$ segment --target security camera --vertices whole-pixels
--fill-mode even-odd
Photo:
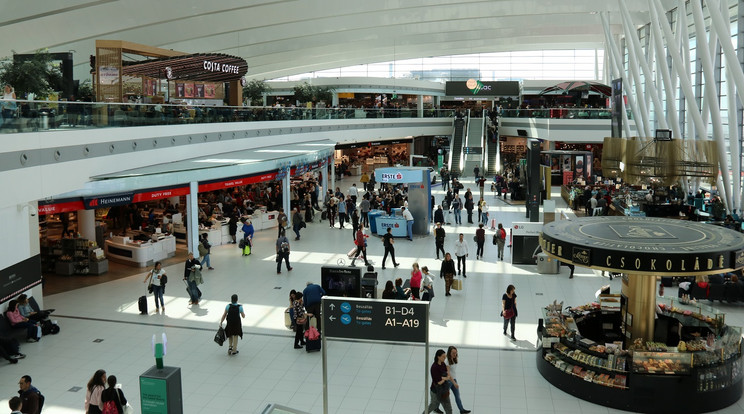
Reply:
[[[18,205],[18,211],[20,212],[24,210],[24,209],[28,209],[29,215],[33,217],[37,215],[38,213],[37,207],[33,205],[29,203],[29,204]]]

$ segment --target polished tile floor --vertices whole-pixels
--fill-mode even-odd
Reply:
[[[168,335],[166,364],[182,369],[184,413],[258,413],[271,402],[316,414],[323,412],[321,354],[292,349],[293,334],[283,326],[283,313],[290,289],[303,289],[307,281],[319,281],[319,265],[336,263],[352,246],[351,230],[332,229],[316,221],[303,230],[301,241],[292,241],[291,263],[295,270],[276,275],[274,257],[275,229],[258,232],[253,255],[244,258],[233,244],[212,248],[213,271],[204,272],[203,303],[190,308],[182,280],[183,264],[167,265],[170,281],[166,293],[166,313],[154,314],[152,298],[148,298],[151,312],[146,317],[137,313],[137,298],[145,293],[144,268],[133,275],[44,297],[44,307],[57,309],[54,315],[63,329],[59,335],[46,337],[39,343],[21,345],[28,357],[18,364],[3,366],[3,407],[16,392],[18,377],[28,373],[47,398],[44,413],[82,413],[85,385],[94,371],[101,368],[118,378],[128,399],[139,413],[138,376],[154,364],[151,348],[152,336]],[[598,288],[606,283],[619,290],[620,280],[611,281],[590,270],[577,268],[575,279],[569,280],[566,267],[557,275],[538,275],[534,265],[511,265],[508,248],[505,261],[495,261],[496,248],[487,242],[485,260],[476,260],[470,255],[464,289],[445,298],[441,279],[436,278],[437,295],[430,305],[430,360],[436,350],[453,344],[460,349],[459,380],[464,407],[476,413],[603,413],[616,412],[575,398],[547,384],[535,368],[536,325],[541,306],[556,299],[573,305],[592,301]],[[421,413],[429,380],[424,346],[328,340],[329,413]],[[439,262],[435,260],[433,236],[419,236],[413,241],[397,240],[396,252],[401,268],[378,269],[381,287],[388,278],[407,277],[414,260],[438,273]],[[225,305],[235,292],[245,307],[244,336],[239,345],[240,354],[229,357],[212,339]],[[518,297],[517,341],[512,342],[501,334],[500,299],[508,284],[515,284]],[[487,193],[490,213],[506,225],[525,220],[523,206],[510,206]],[[455,232],[464,232],[474,251],[472,239],[476,226],[447,226],[447,250],[452,250]],[[743,305],[722,305],[730,324],[744,326]],[[379,265],[383,253],[381,243],[370,243],[369,256]],[[721,412],[744,413],[743,400]],[[436,186],[434,193],[439,201],[443,194]],[[352,183],[348,180],[339,184],[343,189]]]

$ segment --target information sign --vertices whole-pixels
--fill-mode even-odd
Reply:
[[[335,297],[322,297],[323,332],[326,337],[371,340],[379,340],[420,343],[427,343],[428,335],[428,314],[429,302],[413,301],[382,300],[359,298]]]

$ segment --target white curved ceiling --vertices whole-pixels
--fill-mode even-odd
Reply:
[[[191,53],[212,52],[232,54],[245,58],[249,66],[248,77],[264,79],[358,64],[443,55],[522,50],[580,48],[604,48],[604,36],[598,12],[608,11],[615,34],[621,32],[617,0],[487,0],[482,1],[434,0],[73,0],[36,1],[0,0],[0,56],[32,52],[43,47],[55,52],[74,50],[75,77],[85,79],[88,71],[88,56],[94,53],[94,42],[98,39],[123,40]],[[648,23],[648,0],[618,0],[626,3],[636,24]],[[662,0],[666,9],[674,7],[678,1]]]

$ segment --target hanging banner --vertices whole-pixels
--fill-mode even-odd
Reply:
[[[241,186],[275,180],[277,175],[276,171],[272,172],[242,177],[235,177],[228,179],[223,179],[215,181],[200,183],[198,189],[199,193]]]

